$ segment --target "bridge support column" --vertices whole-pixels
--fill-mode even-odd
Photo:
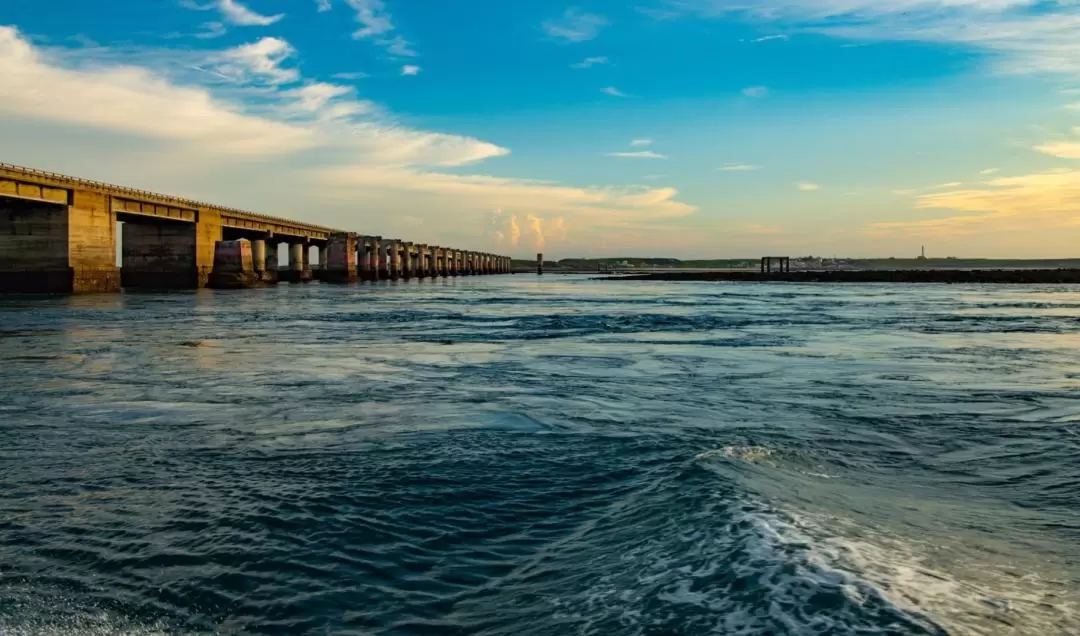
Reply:
[[[115,264],[115,218],[104,196],[75,191],[64,201],[39,201],[0,196],[0,292],[69,293],[119,291],[121,274]],[[57,198],[62,198],[63,191],[58,191]]]
[[[158,219],[130,220],[123,222],[122,263],[122,283],[125,288],[136,289],[193,289],[207,286],[213,269],[216,245],[222,238],[222,228],[219,215],[208,211],[199,211],[196,223]]]
[[[367,255],[367,266],[365,270],[365,280],[376,281],[380,279],[381,275],[381,237],[366,237]]]
[[[318,256],[318,266],[317,268],[309,264],[309,266],[313,272],[313,276],[316,280],[323,281],[326,279],[328,252],[328,246],[327,242],[317,246]]]
[[[406,243],[402,243],[402,276],[404,280],[409,280],[414,277],[414,266],[413,255],[412,253],[414,248],[412,243],[404,242]]]
[[[357,279],[357,235],[350,233],[335,233],[330,235],[328,244],[325,251],[326,256],[324,276],[324,281],[336,283],[354,283]]]
[[[218,241],[216,246],[214,267],[209,279],[209,287],[221,289],[239,289],[257,287],[263,284],[262,278],[255,270],[255,262],[251,242],[246,239],[231,241]]]
[[[265,262],[263,276],[265,282],[274,283],[278,282],[279,264],[279,243],[272,241],[266,241],[266,249]]]
[[[289,262],[288,269],[280,273],[280,280],[297,283],[312,281],[312,272],[308,260],[308,245],[303,241],[294,241],[289,244]]]

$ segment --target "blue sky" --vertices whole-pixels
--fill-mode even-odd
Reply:
[[[1075,256],[1080,217],[1080,6],[1065,0],[653,0],[419,2],[408,0],[45,0],[0,8],[0,159],[369,233],[527,256],[540,250],[551,256],[639,255],[693,257],[752,257],[762,253],[912,255],[925,243],[932,255]]]

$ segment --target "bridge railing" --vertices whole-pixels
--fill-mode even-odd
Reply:
[[[246,216],[271,223],[276,223],[311,230],[325,232],[336,232],[334,229],[244,210],[226,207],[170,195],[164,195],[144,190],[111,184],[17,165],[4,162],[0,162],[0,168],[27,176],[35,176],[73,184],[102,189],[112,192],[146,198],[162,199],[183,204],[195,208],[202,207],[211,208],[218,211]]]

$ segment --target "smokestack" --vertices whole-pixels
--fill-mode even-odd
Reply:
[[[538,252],[537,257],[537,275],[543,275],[543,254]]]

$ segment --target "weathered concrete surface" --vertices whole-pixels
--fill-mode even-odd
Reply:
[[[238,289],[258,287],[264,284],[261,276],[256,271],[251,242],[245,239],[230,241],[218,241],[215,250],[215,257],[213,269],[207,286],[219,289]]]
[[[72,196],[71,204],[4,196],[0,195],[0,292],[27,292],[70,293],[118,291],[120,286],[120,273],[115,264],[115,219],[102,196]]]
[[[357,254],[358,248],[356,235],[352,233],[333,233],[330,237],[326,252],[326,269],[324,275],[324,281],[334,283],[355,283],[358,279]]]
[[[1030,270],[958,270],[939,269],[935,270],[860,270],[804,271],[763,273],[755,271],[700,272],[669,272],[638,275],[599,277],[595,280],[644,281],[731,281],[756,282],[848,283],[925,283],[1020,284],[1080,284],[1080,269]]]
[[[308,261],[308,245],[303,242],[294,242],[289,245],[289,262],[288,269],[279,271],[279,280],[286,282],[297,283],[310,282],[313,278],[313,274]]]
[[[196,255],[196,225],[180,221],[152,221],[143,223],[125,222],[123,226],[122,255],[123,268],[122,283],[124,287],[136,289],[194,289],[200,287],[201,278]]]

